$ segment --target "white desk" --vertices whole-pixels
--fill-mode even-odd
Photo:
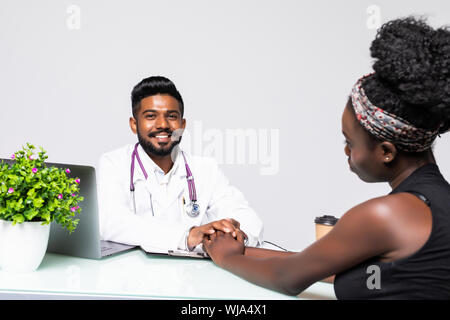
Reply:
[[[210,260],[179,258],[150,255],[138,249],[99,260],[83,259],[47,253],[41,265],[34,273],[8,273],[0,270],[0,299],[56,299],[94,299],[98,298],[107,299],[119,298],[132,299],[230,299],[275,300],[296,299],[298,298],[285,295],[254,285],[218,267]],[[299,298],[312,299],[335,299],[334,290],[331,284],[318,282],[301,294]]]

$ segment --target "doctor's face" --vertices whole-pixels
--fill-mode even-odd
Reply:
[[[181,138],[171,137],[175,130],[185,129],[186,120],[182,118],[178,101],[170,95],[163,94],[159,94],[147,97],[141,100],[140,105],[136,113],[136,118],[130,117],[130,126],[133,132],[138,135],[139,142],[144,149],[149,155],[162,156],[170,155],[173,148],[180,142]]]

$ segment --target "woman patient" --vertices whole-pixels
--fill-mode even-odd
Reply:
[[[393,190],[388,194],[359,204],[347,211],[329,233],[299,253],[281,252],[258,248],[245,247],[242,234],[238,233],[236,239],[219,231],[203,240],[203,247],[217,265],[258,285],[291,295],[297,295],[315,282],[335,274],[334,285],[337,299],[450,299],[450,186],[439,171],[431,147],[436,137],[450,129],[450,32],[447,28],[434,29],[421,20],[413,18],[392,20],[381,27],[370,49],[374,62],[374,73],[360,78],[353,87],[342,115],[342,132],[345,138],[345,151],[350,169],[366,182],[388,182]],[[369,270],[379,270],[380,282],[375,286],[368,285]]]

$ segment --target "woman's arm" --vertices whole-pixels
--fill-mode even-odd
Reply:
[[[287,256],[295,254],[295,252],[287,251],[280,251],[261,248],[250,247],[246,247],[244,255],[246,256],[260,258],[280,257]],[[334,284],[335,275],[331,276],[321,280],[323,282]]]
[[[284,256],[288,256],[296,253],[294,252],[284,251],[280,251],[268,249],[251,247],[245,247],[245,251],[244,255],[249,257],[260,258],[280,257]]]
[[[355,207],[346,213],[329,233],[299,253],[275,253],[271,250],[245,248],[241,237],[234,239],[229,235],[218,232],[209,239],[205,239],[203,243],[205,249],[217,265],[258,285],[290,295],[297,295],[315,282],[347,269],[371,257],[380,255],[393,249],[395,241],[394,235],[389,225],[390,209],[384,202],[374,199]]]

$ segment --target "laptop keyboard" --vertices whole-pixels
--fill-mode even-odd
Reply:
[[[102,254],[110,251],[114,249],[110,247],[101,247],[101,252]]]

